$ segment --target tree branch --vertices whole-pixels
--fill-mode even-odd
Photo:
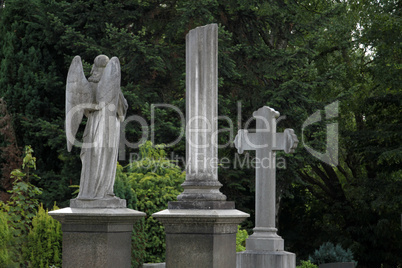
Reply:
[[[301,171],[299,174],[305,181],[309,183],[317,186],[321,189],[327,194],[331,196],[333,195],[330,190],[326,187],[326,185],[317,180],[305,173],[306,172]],[[313,192],[316,192],[318,196],[319,194],[315,191]]]

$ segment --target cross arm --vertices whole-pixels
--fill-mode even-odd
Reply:
[[[256,150],[255,144],[257,144],[257,133],[249,133],[248,130],[244,130],[242,129],[238,131],[238,133],[235,138],[234,143],[235,147],[238,149],[238,153],[242,154],[244,151],[245,150]]]
[[[281,150],[286,152],[284,153],[294,153],[295,149],[296,149],[299,142],[296,135],[294,134],[294,130],[292,129],[284,129],[286,130],[282,133],[275,133],[275,138],[274,138],[272,150],[278,151]]]

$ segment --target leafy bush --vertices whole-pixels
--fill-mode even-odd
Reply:
[[[61,267],[61,249],[62,239],[61,224],[48,215],[44,209],[43,205],[39,206],[38,196],[42,193],[40,189],[30,183],[31,177],[41,179],[32,172],[36,167],[36,159],[33,155],[33,151],[30,146],[26,146],[21,169],[16,169],[11,172],[11,176],[14,180],[12,190],[8,191],[11,195],[10,200],[6,203],[0,202],[0,267],[48,267],[53,264]]]
[[[127,206],[132,209],[140,210],[147,214],[146,218],[139,221],[134,225],[132,244],[133,251],[132,262],[132,267],[141,267],[142,263],[146,262],[151,263],[163,262],[165,257],[165,237],[164,228],[162,224],[151,216],[154,213],[166,209],[169,201],[175,201],[177,196],[183,191],[181,185],[185,179],[185,173],[176,165],[166,158],[166,154],[163,149],[163,145],[153,146],[150,141],[141,146],[138,158],[127,167],[125,172],[123,167],[118,164],[114,190],[116,195],[127,200]],[[241,230],[239,225],[236,237],[236,248],[237,252],[245,250],[245,244],[248,234],[246,230]]]
[[[39,203],[37,197],[42,193],[40,189],[30,183],[30,179],[33,177],[40,179],[31,171],[36,168],[36,159],[33,155],[33,149],[29,146],[25,146],[25,155],[23,159],[22,169],[16,169],[11,172],[11,176],[14,180],[12,190],[8,191],[11,195],[10,200],[5,203],[0,202],[0,211],[7,212],[9,219],[9,225],[12,231],[12,243],[11,247],[13,252],[12,256],[13,262],[22,265],[25,261],[22,255],[22,249],[26,240],[27,235],[31,226],[32,220],[36,213]]]
[[[14,181],[12,190],[8,191],[11,195],[10,199],[5,208],[11,218],[11,222],[15,232],[15,236],[23,236],[27,234],[33,217],[35,216],[37,207],[39,206],[39,202],[37,198],[42,192],[40,189],[30,183],[31,176],[38,178],[32,171],[32,169],[36,169],[36,159],[33,155],[33,149],[29,146],[25,146],[25,155],[23,159],[22,169],[16,169],[11,172],[11,178],[15,179]]]
[[[301,261],[301,264],[295,267],[298,268],[318,268],[318,266],[310,262],[310,260],[306,261]]]
[[[136,268],[141,268],[145,260],[145,249],[146,245],[145,232],[145,222],[144,218],[142,218],[134,223],[133,227],[131,247],[132,252],[131,257],[131,267]],[[118,164],[116,174],[116,179],[114,187],[114,191],[115,195],[127,201],[127,207],[132,209],[137,210],[138,202],[136,194],[134,190],[131,186],[128,179],[127,173],[123,173],[123,167]]]
[[[125,191],[117,190],[116,193],[119,197],[125,196],[129,197],[128,206],[134,209],[145,212],[147,214],[144,220],[140,221],[137,226],[140,233],[141,231],[141,221],[144,225],[144,231],[140,236],[144,235],[145,245],[145,255],[144,262],[154,263],[159,262],[163,262],[165,257],[165,237],[164,228],[162,224],[151,216],[154,213],[166,209],[169,201],[175,201],[177,196],[182,192],[181,184],[185,181],[185,173],[176,165],[166,158],[166,153],[163,149],[163,145],[153,146],[151,142],[147,142],[141,146],[138,158],[127,167],[124,173],[121,168],[118,169],[115,189],[120,189],[124,184]],[[132,238],[138,242],[140,248],[143,242],[137,241],[144,238]],[[142,257],[137,255],[139,261]],[[135,192],[136,198],[132,197]]]
[[[236,236],[236,252],[246,251],[246,239],[248,238],[248,234],[246,230],[241,230],[240,227],[239,225],[238,228]]]
[[[48,215],[48,211],[43,208],[43,205],[41,205],[36,216],[32,220],[32,228],[29,233],[27,239],[27,244],[24,250],[24,259],[28,261],[30,267],[39,267],[37,268],[48,267],[54,265],[61,267],[62,241],[62,237],[61,224],[50,216]],[[58,209],[55,205],[53,209],[54,210]]]
[[[350,249],[344,250],[338,243],[336,246],[332,243],[331,242],[327,242],[323,244],[322,244],[319,249],[314,252],[313,256],[309,256],[309,260],[313,263],[317,264],[317,265],[325,263],[340,262],[354,262],[353,258],[353,254]]]

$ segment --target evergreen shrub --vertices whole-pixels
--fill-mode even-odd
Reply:
[[[24,249],[24,259],[28,261],[30,267],[45,268],[53,265],[61,267],[62,261],[62,237],[61,224],[56,220],[51,217],[41,204],[36,215],[32,220],[32,227],[27,237],[27,243]],[[54,210],[58,209],[55,205],[53,209]]]
[[[327,263],[342,262],[354,262],[353,258],[353,254],[350,249],[345,250],[338,243],[336,246],[332,243],[331,242],[327,242],[323,244],[322,244],[318,250],[315,250],[314,254],[311,256],[309,256],[309,260],[313,263],[318,265],[321,264]]]
[[[9,249],[10,243],[11,238],[12,240],[12,233],[8,224],[9,217],[8,217],[7,213],[0,211],[0,267],[8,267],[12,264],[11,257],[11,253]]]

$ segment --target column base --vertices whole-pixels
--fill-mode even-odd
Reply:
[[[242,252],[238,252],[236,258],[236,268],[296,268],[296,254],[284,251],[253,251],[247,250]]]
[[[172,201],[168,202],[168,209],[206,209],[210,210],[219,209],[235,209],[235,205],[234,201],[210,201],[194,200],[192,201]]]
[[[185,182],[181,185],[184,189],[181,194],[177,196],[177,200],[180,202],[207,201],[206,202],[210,201],[221,202],[226,201],[227,197],[218,190],[222,187],[222,184],[217,180],[212,179],[208,176],[202,176],[202,174],[198,174],[192,176],[187,174]]]
[[[163,211],[155,213],[152,216],[162,222],[165,228],[166,238],[166,267],[182,268],[186,268],[190,267],[195,268],[199,267],[222,268],[232,268],[236,266],[236,239],[237,225],[250,215],[235,209],[218,209],[214,210],[202,209],[168,209]]]
[[[125,267],[129,268],[131,265],[131,239],[133,223],[145,215],[145,213],[125,208],[107,209],[109,208],[65,208],[58,210],[49,212],[49,215],[61,222],[63,234],[63,250],[62,254],[63,268],[97,267],[101,268],[112,267]]]
[[[275,232],[257,233],[256,232],[248,237],[246,240],[246,250],[255,251],[284,251],[284,241],[280,236],[276,234],[276,230]]]

